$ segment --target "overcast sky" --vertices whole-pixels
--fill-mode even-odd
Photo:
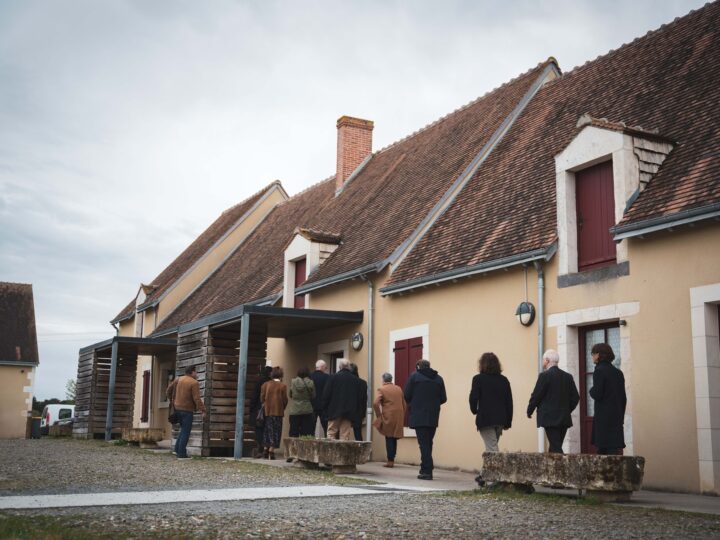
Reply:
[[[220,213],[277,178],[291,195],[335,173],[335,119],[344,114],[375,120],[374,149],[379,149],[451,111],[554,55],[565,72],[702,5],[702,1],[635,0],[626,2],[598,1],[353,2],[123,1],[62,1],[0,0],[0,280],[33,283],[41,361],[36,384],[37,398],[63,397],[66,380],[75,377],[78,348],[113,335],[108,321],[134,296],[140,282],[149,282]]]

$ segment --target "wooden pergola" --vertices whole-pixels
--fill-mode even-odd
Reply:
[[[110,339],[80,349],[78,368],[76,394],[75,421],[73,427],[73,437],[89,439],[104,435],[105,440],[109,440],[127,427],[132,427],[133,421],[137,359],[138,355],[153,355],[174,353],[176,349],[176,340],[171,338],[140,338],[116,336]]]

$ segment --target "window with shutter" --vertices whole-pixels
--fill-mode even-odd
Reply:
[[[410,375],[415,369],[416,363],[423,358],[423,341],[421,337],[396,341],[393,349],[395,362],[395,367],[394,380],[395,384],[403,388]],[[408,414],[403,425],[408,426]]]
[[[306,257],[295,262],[295,280],[294,285],[296,289],[306,281]],[[295,295],[294,300],[294,308],[301,309],[305,308],[305,295]]]
[[[612,161],[607,161],[580,171],[576,173],[577,249],[579,271],[610,265],[616,263],[616,247],[609,230],[615,223],[615,211]]]

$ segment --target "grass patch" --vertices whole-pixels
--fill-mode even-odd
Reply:
[[[62,519],[46,516],[28,516],[6,515],[0,514],[0,538],[10,540],[22,540],[26,539],[41,540],[89,540],[97,538],[110,538],[113,536],[98,530],[92,532],[72,526]]]

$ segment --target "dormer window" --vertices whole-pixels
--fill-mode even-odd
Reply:
[[[609,230],[622,220],[625,210],[658,170],[672,149],[672,143],[658,134],[641,128],[584,115],[577,121],[578,132],[562,152],[555,156],[559,271],[558,286],[563,287],[629,275],[628,247],[626,240],[616,242]]]
[[[315,270],[320,265],[335,251],[340,243],[340,235],[304,228],[298,228],[285,249],[284,256],[285,263],[283,297],[283,307],[290,307],[299,309],[308,308],[310,300],[309,294],[296,295],[296,289],[305,283],[307,279]]]

